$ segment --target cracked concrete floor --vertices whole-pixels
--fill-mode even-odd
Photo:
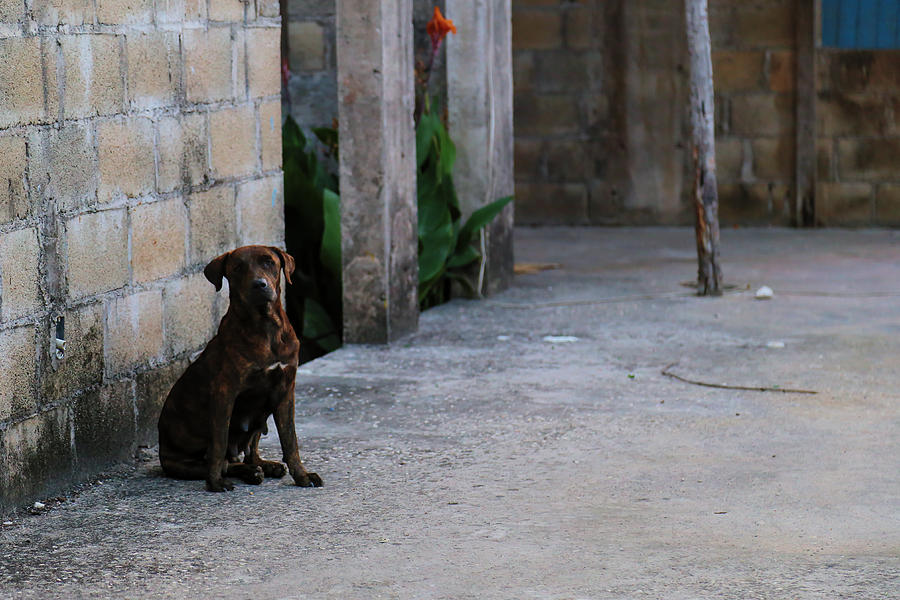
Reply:
[[[719,299],[698,299],[680,284],[696,275],[692,232],[686,229],[556,229],[518,229],[517,261],[559,263],[561,268],[517,277],[513,289],[485,302],[456,301],[423,314],[419,333],[389,347],[348,347],[301,368],[297,409],[304,461],[325,479],[326,488],[302,490],[278,480],[224,494],[204,493],[202,483],[165,480],[153,460],[119,469],[40,516],[16,515],[0,531],[0,598],[335,598],[472,598],[595,599],[618,598],[900,598],[900,367],[900,236],[890,231],[723,231],[725,281],[737,287]],[[670,368],[683,377],[721,384],[810,389],[815,395],[716,389],[686,384],[660,374]],[[757,302],[751,292],[764,283],[775,290],[774,300]],[[277,438],[269,434],[263,451],[277,457]]]

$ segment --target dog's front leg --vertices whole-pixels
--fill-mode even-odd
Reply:
[[[208,469],[206,481],[206,486],[209,491],[220,492],[233,490],[233,484],[224,477],[227,466],[226,459],[226,453],[228,441],[229,427],[236,394],[226,392],[210,401],[210,441],[207,451],[207,463]]]
[[[283,461],[288,465],[288,469],[296,485],[303,487],[321,487],[323,484],[322,480],[316,473],[308,472],[300,459],[294,419],[294,404],[293,400],[294,386],[292,382],[288,392],[277,406],[274,417],[283,453]]]

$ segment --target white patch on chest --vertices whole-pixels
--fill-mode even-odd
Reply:
[[[264,371],[269,372],[277,368],[282,370],[290,366],[291,365],[281,362],[275,362],[268,366]]]

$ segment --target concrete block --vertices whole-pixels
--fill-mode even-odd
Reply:
[[[834,50],[822,49],[816,53],[817,84],[820,91],[832,91],[846,94],[865,93],[895,93],[900,85],[900,62],[895,51],[851,50]]]
[[[791,221],[793,197],[792,187],[784,184],[767,183],[739,184],[723,184],[718,187],[720,221],[723,227],[735,225],[747,226],[760,225],[789,225]]]
[[[735,182],[740,180],[741,178],[744,159],[743,154],[743,140],[734,138],[719,138],[715,140],[716,164],[716,173],[717,181],[724,182]]]
[[[769,89],[775,92],[793,92],[796,86],[796,57],[794,51],[769,51],[767,54],[766,76]]]
[[[538,180],[544,177],[546,172],[546,168],[543,161],[543,147],[544,141],[541,139],[525,139],[520,137],[514,140],[514,154],[515,176],[517,181],[525,182]]]
[[[36,22],[42,25],[54,26],[63,25],[77,26],[93,22],[94,14],[93,3],[89,0],[33,0],[31,6],[31,13]],[[22,2],[15,2],[21,6]]]
[[[50,491],[54,491],[72,482],[73,458],[69,409],[66,405],[39,414],[12,425],[0,434],[0,477],[0,508],[4,511],[11,510]]]
[[[25,5],[17,0],[0,0],[0,23],[17,23],[23,21],[25,14]]]
[[[211,164],[213,175],[217,179],[243,176],[257,171],[258,154],[256,140],[256,117],[253,105],[245,105],[211,112],[209,116]]]
[[[4,57],[0,64],[0,129],[22,124],[35,123],[41,121],[45,114],[44,105],[40,100],[44,95],[44,82],[42,74],[40,39],[35,37],[0,39],[0,56]]]
[[[576,50],[596,49],[601,47],[602,41],[602,29],[598,27],[599,13],[595,9],[579,5],[564,12],[563,20],[564,42],[566,48]]]
[[[562,51],[544,52],[536,53],[534,80],[541,91],[548,92],[579,92],[583,90],[589,85],[590,73],[590,66],[587,55]]]
[[[249,28],[244,31],[247,38],[247,69],[250,97],[254,98],[280,95],[281,89],[281,31],[279,27],[269,27],[265,28]]]
[[[817,224],[825,226],[869,226],[873,224],[875,208],[873,186],[868,183],[849,183],[823,182],[816,187],[816,216]]]
[[[101,303],[93,303],[65,311],[64,316],[66,346],[64,359],[51,361],[50,355],[54,350],[51,346],[51,336],[55,336],[55,320],[50,320],[44,332],[44,339],[38,341],[39,347],[44,354],[42,362],[44,372],[40,380],[41,397],[59,399],[70,397],[77,392],[101,384],[104,366],[104,321]]]
[[[209,162],[208,131],[205,113],[183,113],[177,116],[161,117],[158,122],[158,167],[157,174],[158,190],[164,193],[183,186],[188,187],[196,185],[208,180],[210,171]]]
[[[257,15],[261,17],[269,17],[271,18],[280,16],[280,2],[277,0],[256,0]],[[319,4],[328,4],[327,2]]]
[[[70,210],[95,200],[99,181],[98,165],[94,137],[91,127],[85,123],[69,123],[57,129],[32,130],[29,135],[29,177],[33,202],[38,202],[43,198],[54,198],[60,210]]]
[[[334,17],[336,12],[336,2],[317,0],[294,0],[288,6],[288,13],[290,17],[301,16],[328,17]]]
[[[731,99],[731,112],[730,131],[736,135],[744,137],[788,135],[792,134],[794,125],[794,106],[793,97],[789,94],[758,93],[737,96]]]
[[[900,184],[892,183],[886,183],[878,186],[876,194],[874,225],[884,227],[895,227],[900,226]]]
[[[204,22],[207,18],[208,13],[206,0],[157,0],[156,5],[156,18],[158,23],[167,24],[191,23]]]
[[[190,261],[192,265],[205,265],[217,256],[236,247],[237,243],[235,197],[235,189],[230,186],[216,186],[207,191],[190,194],[188,203],[190,218]]]
[[[205,345],[213,336],[218,324],[215,318],[215,307],[217,296],[215,288],[202,273],[197,273],[170,282],[166,285],[163,296],[165,327],[165,347],[167,356],[178,356],[196,351]]]
[[[513,58],[513,77],[516,92],[527,91],[533,90],[535,85],[535,52],[529,51],[519,51],[514,53]]]
[[[558,13],[545,11],[521,9],[512,12],[512,46],[514,50],[533,49],[554,49],[563,47],[562,15]]]
[[[131,209],[132,270],[134,283],[142,283],[169,276],[181,272],[185,265],[185,255],[187,228],[187,211],[181,198],[173,198],[162,201],[139,205]]]
[[[36,228],[27,228],[0,235],[0,321],[8,321],[34,313],[40,310],[42,304],[39,283],[39,268],[40,248]]]
[[[755,139],[751,142],[753,157],[753,172],[756,178],[767,181],[777,181],[788,182],[792,181],[795,175],[795,138],[791,136],[784,136],[776,138],[763,138]]]
[[[141,109],[156,108],[174,104],[176,90],[180,77],[180,55],[178,35],[172,32],[151,31],[130,33],[126,37],[128,85],[128,99],[133,107]]]
[[[230,28],[211,28],[207,30],[197,29],[188,29],[183,32],[183,39],[185,71],[185,90],[188,102],[204,102],[229,99],[233,97],[232,48],[232,37]]]
[[[795,16],[795,7],[793,2],[739,2],[734,5],[734,19],[730,26],[733,36],[743,46],[761,48],[777,47],[788,48],[793,47],[796,33]]]
[[[62,49],[65,79],[64,117],[70,119],[121,112],[124,108],[124,82],[120,66],[120,36],[91,33],[59,37],[59,42]]]
[[[837,144],[839,172],[842,181],[888,181],[897,179],[897,166],[900,162],[900,138],[862,139],[858,138],[839,139]]]
[[[881,137],[892,128],[892,121],[890,117],[893,108],[882,96],[863,93],[849,94],[836,91],[818,93],[816,108],[816,130],[818,135],[830,137],[835,136],[868,136]]]
[[[146,24],[151,22],[153,11],[153,0],[96,0],[98,22],[102,24]]]
[[[73,409],[74,431],[74,447],[77,459],[78,472],[83,475],[94,473],[113,463],[125,460],[133,455],[135,442],[134,384],[132,380],[113,382],[105,385],[98,390],[79,396],[75,401]]]
[[[586,183],[526,183],[516,182],[515,205],[517,223],[523,225],[537,224],[548,225],[588,225],[588,191]]]
[[[823,182],[836,181],[836,166],[834,163],[834,140],[831,138],[818,138],[816,141],[816,150],[817,172],[818,181]]]
[[[186,359],[177,361],[163,367],[138,374],[136,378],[136,407],[137,411],[136,426],[136,443],[140,446],[151,446],[158,443],[158,430],[157,426],[162,407],[171,388],[184,371],[189,363]]]
[[[161,357],[163,352],[163,332],[162,293],[159,289],[111,299],[104,303],[106,329],[105,346],[104,351],[106,376],[109,377],[129,371],[139,366],[156,363]]]
[[[288,35],[289,63],[292,71],[302,71],[321,70],[325,68],[325,41],[323,28],[319,23],[311,21],[289,21],[287,25]]]
[[[246,3],[242,0],[216,0],[209,3],[209,20],[217,22],[229,22],[236,23],[243,22],[244,18],[244,10]]]
[[[109,291],[126,285],[129,280],[128,239],[125,209],[119,209],[94,213],[82,214],[66,222],[65,226],[67,275],[69,295],[76,298]]]
[[[761,51],[716,50],[712,54],[714,83],[716,92],[720,94],[739,91],[758,90],[763,86],[763,71],[765,54]]]
[[[28,198],[26,184],[27,162],[26,144],[24,138],[19,136],[0,137],[0,155],[3,159],[0,163],[0,225],[8,222],[27,217],[31,212],[31,206]]]
[[[259,124],[262,168],[264,172],[282,168],[282,129],[281,98],[277,99],[263,102],[259,105]]]
[[[236,205],[239,227],[239,245],[258,244],[274,245],[280,243],[284,237],[283,192],[283,179],[281,174],[251,181],[240,185],[237,190]]]
[[[551,181],[584,182],[591,178],[593,165],[592,157],[586,144],[579,140],[547,140],[544,145],[547,179]]]
[[[153,124],[149,118],[135,117],[122,120],[118,119],[97,124],[98,152],[98,162],[100,175],[99,198],[100,202],[107,202],[124,197],[134,197],[151,193],[155,190],[155,169]]]
[[[579,115],[578,98],[571,94],[563,94],[547,95],[518,93],[514,98],[514,119],[517,135],[553,135],[579,132]]]
[[[287,86],[291,97],[291,113],[298,122],[314,126],[331,126],[338,113],[338,86],[336,69],[315,72],[293,73]]]
[[[36,409],[36,393],[35,386],[36,362],[35,327],[29,326],[0,330],[0,373],[4,374],[0,382],[0,422],[4,422],[12,418],[19,418]]]

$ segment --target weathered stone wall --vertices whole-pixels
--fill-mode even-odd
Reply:
[[[686,198],[690,182],[683,145],[686,135],[683,3],[663,0],[598,1],[513,0],[517,220],[521,224],[688,224],[694,219]],[[787,225],[795,223],[797,0],[709,0],[716,98],[717,158],[721,221],[725,225]],[[816,107],[817,150],[816,223],[830,226],[900,225],[900,179],[893,168],[900,160],[900,137],[895,112],[900,90],[900,58],[897,51],[852,51],[817,48]]]
[[[710,5],[710,29],[713,48],[713,70],[715,82],[717,135],[716,146],[721,221],[723,225],[790,225],[793,217],[795,171],[795,0],[754,0],[748,3],[729,0],[711,0]]]
[[[900,51],[892,50],[870,51],[862,50],[854,51],[822,49],[817,52],[817,179],[816,212],[817,222],[822,225],[881,226],[900,227],[900,102]]]
[[[221,252],[243,243],[283,241],[279,57],[280,22],[277,2],[225,0],[210,3],[185,0],[124,2],[119,0],[0,0],[0,510],[7,510],[27,498],[54,490],[131,454],[137,445],[153,443],[159,406],[189,357],[210,338],[227,304],[227,294],[217,294],[201,273],[205,264]],[[66,350],[62,360],[55,358],[52,343],[58,317],[64,317]]]

